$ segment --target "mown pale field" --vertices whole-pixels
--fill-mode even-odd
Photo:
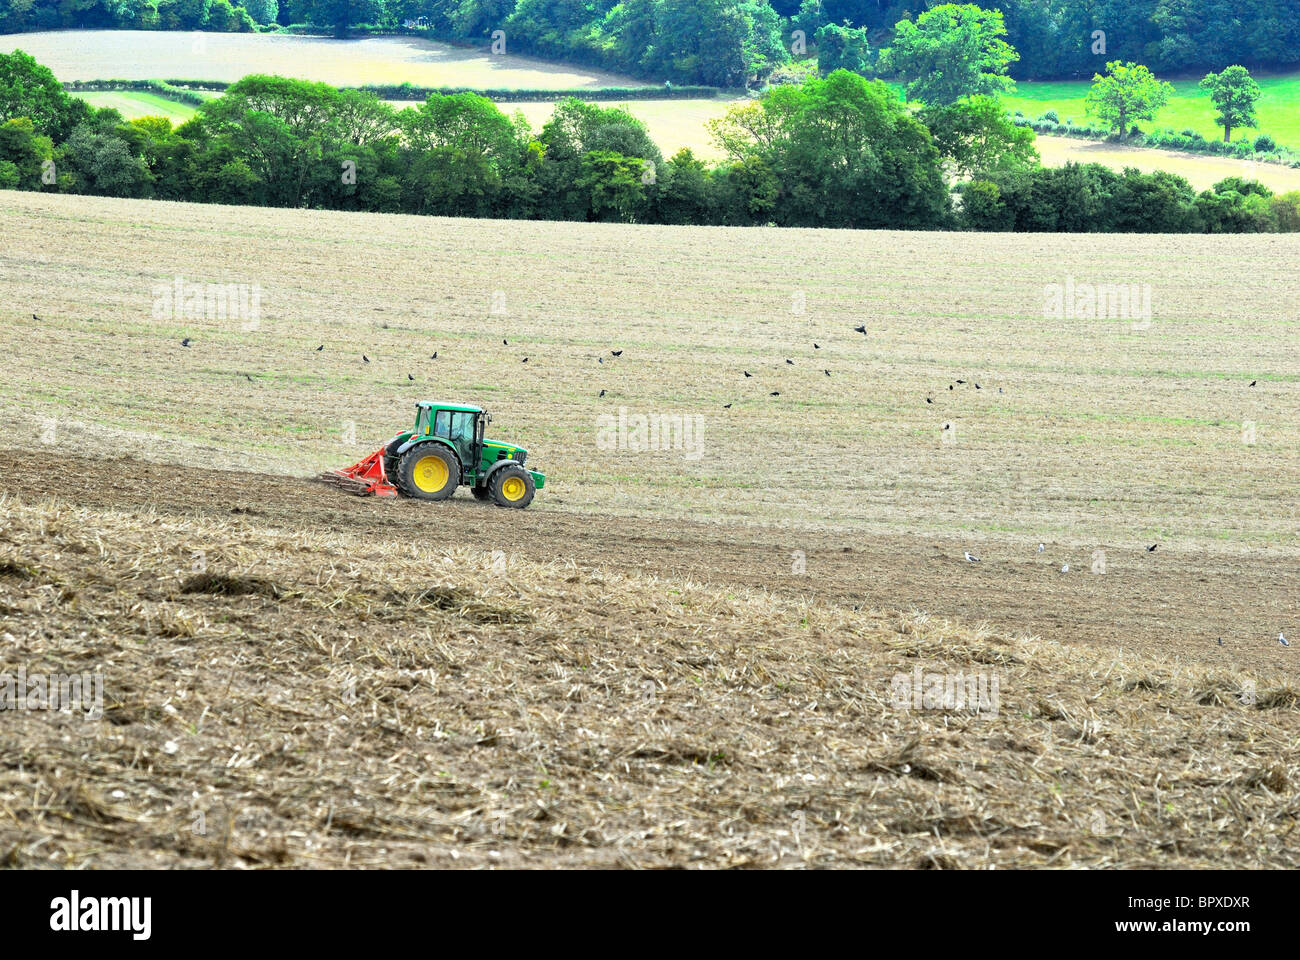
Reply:
[[[96,79],[188,79],[233,81],[251,73],[266,73],[343,85],[408,82],[428,86],[450,85],[477,88],[563,88],[637,85],[635,81],[607,71],[576,65],[554,63],[511,54],[493,55],[487,49],[461,47],[410,37],[368,37],[339,41],[332,38],[263,34],[230,34],[182,31],[69,30],[12,35],[4,41],[6,53],[17,46],[51,69],[60,81]]]
[[[495,414],[494,436],[523,443],[550,480],[532,509],[711,519],[840,531],[847,541],[877,531],[1105,542],[1156,539],[1221,548],[1296,548],[1300,452],[1300,353],[1296,352],[1299,238],[1031,236],[654,227],[454,220],[207,206],[7,193],[0,214],[6,244],[0,266],[0,344],[9,358],[0,398],[11,444],[302,475],[358,460],[408,423],[417,398],[481,403]],[[1076,283],[1150,285],[1151,322],[1046,316],[1045,287]],[[157,316],[156,288],[177,278],[260,288],[258,318]],[[599,416],[629,414],[698,416],[700,445],[693,451],[600,449]]]

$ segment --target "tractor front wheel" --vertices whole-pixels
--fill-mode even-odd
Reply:
[[[410,450],[402,457],[399,468],[402,492],[414,498],[437,501],[448,499],[454,494],[459,482],[459,464],[450,451],[438,444],[425,444]]]
[[[535,494],[535,483],[530,473],[520,467],[512,466],[501,469],[492,476],[489,489],[493,500],[498,506],[525,509],[532,501]]]

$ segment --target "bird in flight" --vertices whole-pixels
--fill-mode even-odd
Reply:
[[[1147,553],[1151,553],[1156,551],[1158,547],[1158,542],[1157,544],[1153,544],[1145,548]]]
[[[724,405],[724,409],[729,409],[732,407],[732,403],[727,403],[729,404]]]
[[[865,335],[867,333],[865,325],[861,325],[854,328],[855,332],[861,333]]]
[[[981,562],[979,558],[974,556],[970,553],[967,550],[964,554],[965,560],[969,563]]]
[[[615,351],[611,351],[612,356],[617,357],[621,356],[624,350],[619,350]]]
[[[781,392],[777,391],[772,391],[769,396],[779,396]]]

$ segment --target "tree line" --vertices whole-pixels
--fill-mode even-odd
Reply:
[[[565,99],[539,131],[477,94],[431,95],[422,104],[398,110],[366,91],[263,75],[244,77],[178,127],[160,116],[131,120],[68,95],[49,70],[21,52],[0,56],[0,188],[217,203],[470,217],[720,225],[916,229],[1230,232],[1298,229],[1300,193],[1277,198],[1259,184],[1232,179],[1199,194],[1181,177],[1093,167],[1040,168],[1031,131],[1016,125],[993,96],[981,95],[911,111],[889,86],[846,70],[772,89],[759,99],[737,104],[709,126],[724,159],[709,164],[685,149],[665,160],[643,124],[625,109]]]
[[[814,56],[824,76],[839,68],[872,67],[900,33],[906,35],[934,4],[907,0],[74,0],[0,0],[0,32],[77,27],[242,31],[312,24],[343,37],[359,26],[386,30],[417,21],[435,37],[484,43],[497,36],[507,50],[587,63],[653,80],[734,87],[761,80]],[[987,8],[1002,15],[1008,44],[1019,54],[1008,64],[1010,77],[1022,79],[1087,78],[1111,60],[1140,62],[1166,74],[1218,69],[1230,63],[1284,69],[1300,65],[1300,2],[1282,0],[989,0]]]

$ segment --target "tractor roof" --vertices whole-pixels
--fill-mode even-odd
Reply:
[[[428,408],[461,412],[479,413],[484,412],[483,408],[476,406],[435,401],[422,401],[416,403],[417,407]]]

